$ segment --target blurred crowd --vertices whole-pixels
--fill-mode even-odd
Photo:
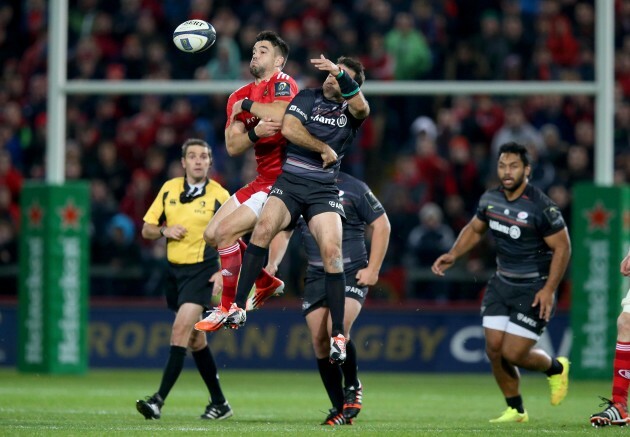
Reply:
[[[248,67],[255,35],[262,29],[277,30],[292,48],[285,71],[296,79],[301,87],[318,86],[322,78],[307,60],[323,53],[331,59],[347,54],[361,59],[367,70],[367,80],[519,80],[590,81],[594,80],[595,18],[594,0],[300,0],[70,0],[69,17],[68,79],[105,80],[252,80]],[[408,281],[408,271],[425,268],[448,247],[475,210],[479,195],[495,183],[495,159],[498,146],[511,139],[528,145],[533,161],[532,181],[558,203],[569,223],[573,183],[593,180],[594,138],[594,98],[548,94],[528,97],[466,96],[368,96],[372,110],[353,151],[344,159],[344,170],[367,181],[385,206],[393,226],[392,240],[382,275],[381,294],[387,298],[477,299],[479,286]],[[142,273],[132,289],[100,283],[92,285],[93,294],[129,293],[139,295],[158,295],[164,253],[163,242],[149,243],[140,238],[143,215],[165,179],[181,175],[180,144],[188,137],[204,138],[212,146],[214,157],[212,176],[232,191],[251,179],[256,167],[251,155],[229,159],[223,144],[227,95],[141,96],[96,95],[70,96],[67,105],[66,178],[91,180],[92,210],[92,263],[123,273],[133,267]],[[48,12],[46,0],[0,1],[0,266],[16,263],[20,189],[24,180],[45,178]],[[630,0],[615,0],[615,184],[630,183]],[[171,40],[173,28],[192,18],[210,21],[218,31],[217,43],[208,51],[193,55],[177,51]],[[466,272],[476,274],[493,268],[493,252],[482,247],[461,264]],[[298,261],[283,273],[299,283]]]

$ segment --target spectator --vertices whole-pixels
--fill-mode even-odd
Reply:
[[[396,80],[417,80],[422,78],[431,68],[431,53],[424,37],[420,32],[414,29],[413,17],[409,13],[399,12],[396,15],[394,28],[387,32],[385,39],[385,45],[389,53],[393,56],[395,65],[394,70],[394,76]]]

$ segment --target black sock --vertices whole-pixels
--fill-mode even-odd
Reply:
[[[184,361],[186,354],[186,348],[178,346],[171,346],[168,359],[164,369],[162,379],[158,393],[164,401],[180,375],[183,368]]]
[[[254,284],[257,277],[263,269],[267,253],[267,249],[249,243],[243,257],[239,280],[238,279],[237,290],[235,300],[236,305],[241,309],[245,309],[247,300],[251,289]]]
[[[226,402],[220,386],[218,372],[213,356],[207,344],[206,347],[197,351],[192,352],[192,355],[196,364],[197,368],[209,391],[212,403],[217,404],[222,404]]]
[[[524,408],[521,394],[513,397],[506,397],[506,402],[508,406],[515,409],[520,413],[524,413]]]
[[[345,306],[345,275],[342,271],[341,273],[325,273],[325,282],[326,296],[332,322],[332,335],[333,337],[339,334],[343,334],[344,329],[343,325]]]
[[[356,356],[356,349],[354,343],[350,340],[346,342],[346,359],[344,363],[340,366],[342,370],[344,377],[344,386],[347,388],[353,386],[357,388],[359,383],[357,374],[358,370]]]
[[[548,376],[552,376],[554,375],[561,374],[563,371],[563,365],[556,359],[552,359],[552,363],[550,367],[547,371],[543,372]]]
[[[333,407],[337,408],[338,412],[343,412],[344,396],[342,385],[342,373],[339,365],[330,363],[329,358],[325,358],[317,359],[318,368],[323,383]]]

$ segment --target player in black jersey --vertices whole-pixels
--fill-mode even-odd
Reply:
[[[326,274],[319,248],[305,221],[301,219],[297,222],[308,260],[302,309],[311,334],[313,346],[321,378],[332,405],[328,415],[322,424],[331,426],[349,423],[358,415],[362,407],[363,386],[358,378],[355,346],[350,338],[351,327],[358,316],[365,301],[368,291],[368,287],[376,284],[387,249],[391,230],[389,220],[382,205],[365,183],[341,171],[337,178],[340,200],[344,208],[346,219],[343,223],[343,259],[346,278],[345,298],[344,334],[347,340],[346,345],[347,359],[341,366],[329,362],[330,317],[325,286]],[[292,230],[279,233],[271,244],[270,258],[265,270],[273,276],[276,272],[286,250]],[[369,260],[365,242],[366,225],[372,232]]]
[[[267,249],[274,236],[283,229],[294,227],[299,217],[303,216],[318,245],[326,274],[325,287],[332,321],[330,361],[343,362],[347,353],[343,331],[345,277],[342,253],[342,219],[344,212],[335,182],[342,157],[351,145],[361,124],[369,114],[369,106],[360,89],[364,76],[363,65],[354,59],[342,57],[335,63],[323,56],[318,59],[311,59],[311,63],[320,70],[329,73],[321,88],[303,90],[290,102],[283,119],[282,134],[288,140],[286,161],[283,165],[281,174],[274,185],[253,232],[244,257],[235,300],[237,308],[230,312],[225,323],[232,328],[243,325],[246,319],[245,307],[247,298],[255,278],[264,266]]]
[[[569,360],[563,356],[553,360],[542,350],[534,347],[555,310],[557,288],[565,273],[570,257],[570,240],[564,220],[557,206],[541,191],[527,182],[531,169],[526,147],[511,141],[500,147],[497,173],[502,186],[486,191],[481,197],[476,215],[462,230],[449,252],[440,256],[433,264],[432,271],[439,276],[479,242],[489,228],[497,246],[497,271],[488,283],[481,309],[487,352],[495,379],[506,399],[508,407],[501,416],[489,422],[527,422],[528,415],[524,408],[519,386],[520,378],[518,367],[543,372],[548,376],[551,392],[551,405],[558,405],[568,393]]]

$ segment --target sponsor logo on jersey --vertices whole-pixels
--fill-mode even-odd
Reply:
[[[222,269],[221,271],[221,275],[226,277],[230,277],[234,275],[230,272],[230,271],[226,269]]]
[[[371,191],[367,191],[364,195],[371,209],[375,212],[379,212],[385,210],[380,202]]]
[[[270,191],[270,195],[271,194],[283,195],[283,190],[278,188],[274,188]]]
[[[331,118],[327,117],[323,117],[322,115],[316,114],[316,115],[312,117],[312,120],[320,123],[332,126],[338,125],[341,127],[347,123],[347,118],[344,122],[343,120],[343,125],[339,121],[343,116],[345,119],[345,115],[342,114],[338,119]]]
[[[290,96],[291,90],[289,84],[286,82],[276,82],[275,85],[275,95],[276,97],[285,96]]]
[[[364,291],[361,289],[356,287],[350,286],[346,286],[345,291],[347,293],[352,293],[356,294],[362,298],[366,296],[364,296]]]
[[[176,200],[172,199],[170,199],[169,204],[172,205],[176,205]]]
[[[510,210],[506,208],[504,211],[505,216],[506,215],[509,215],[510,214]]]
[[[489,220],[489,227],[494,230],[508,235],[514,239],[518,239],[521,235],[521,231],[519,227],[514,225],[510,226],[504,225],[495,220]]]
[[[536,328],[537,326],[537,321],[536,321],[529,317],[521,313],[518,313],[517,315],[517,319],[522,322],[532,327]]]
[[[347,118],[345,114],[341,114],[339,118],[337,119],[337,123],[336,121],[338,127],[344,127],[347,123]]]
[[[527,223],[527,221],[528,213],[523,211],[522,211],[517,214],[517,221],[521,223]]]
[[[343,211],[343,205],[341,203],[333,201],[329,201],[329,205],[332,207]]]
[[[295,105],[290,105],[289,107],[289,111],[295,112],[302,116],[306,121],[308,119],[308,117],[300,108]]]

